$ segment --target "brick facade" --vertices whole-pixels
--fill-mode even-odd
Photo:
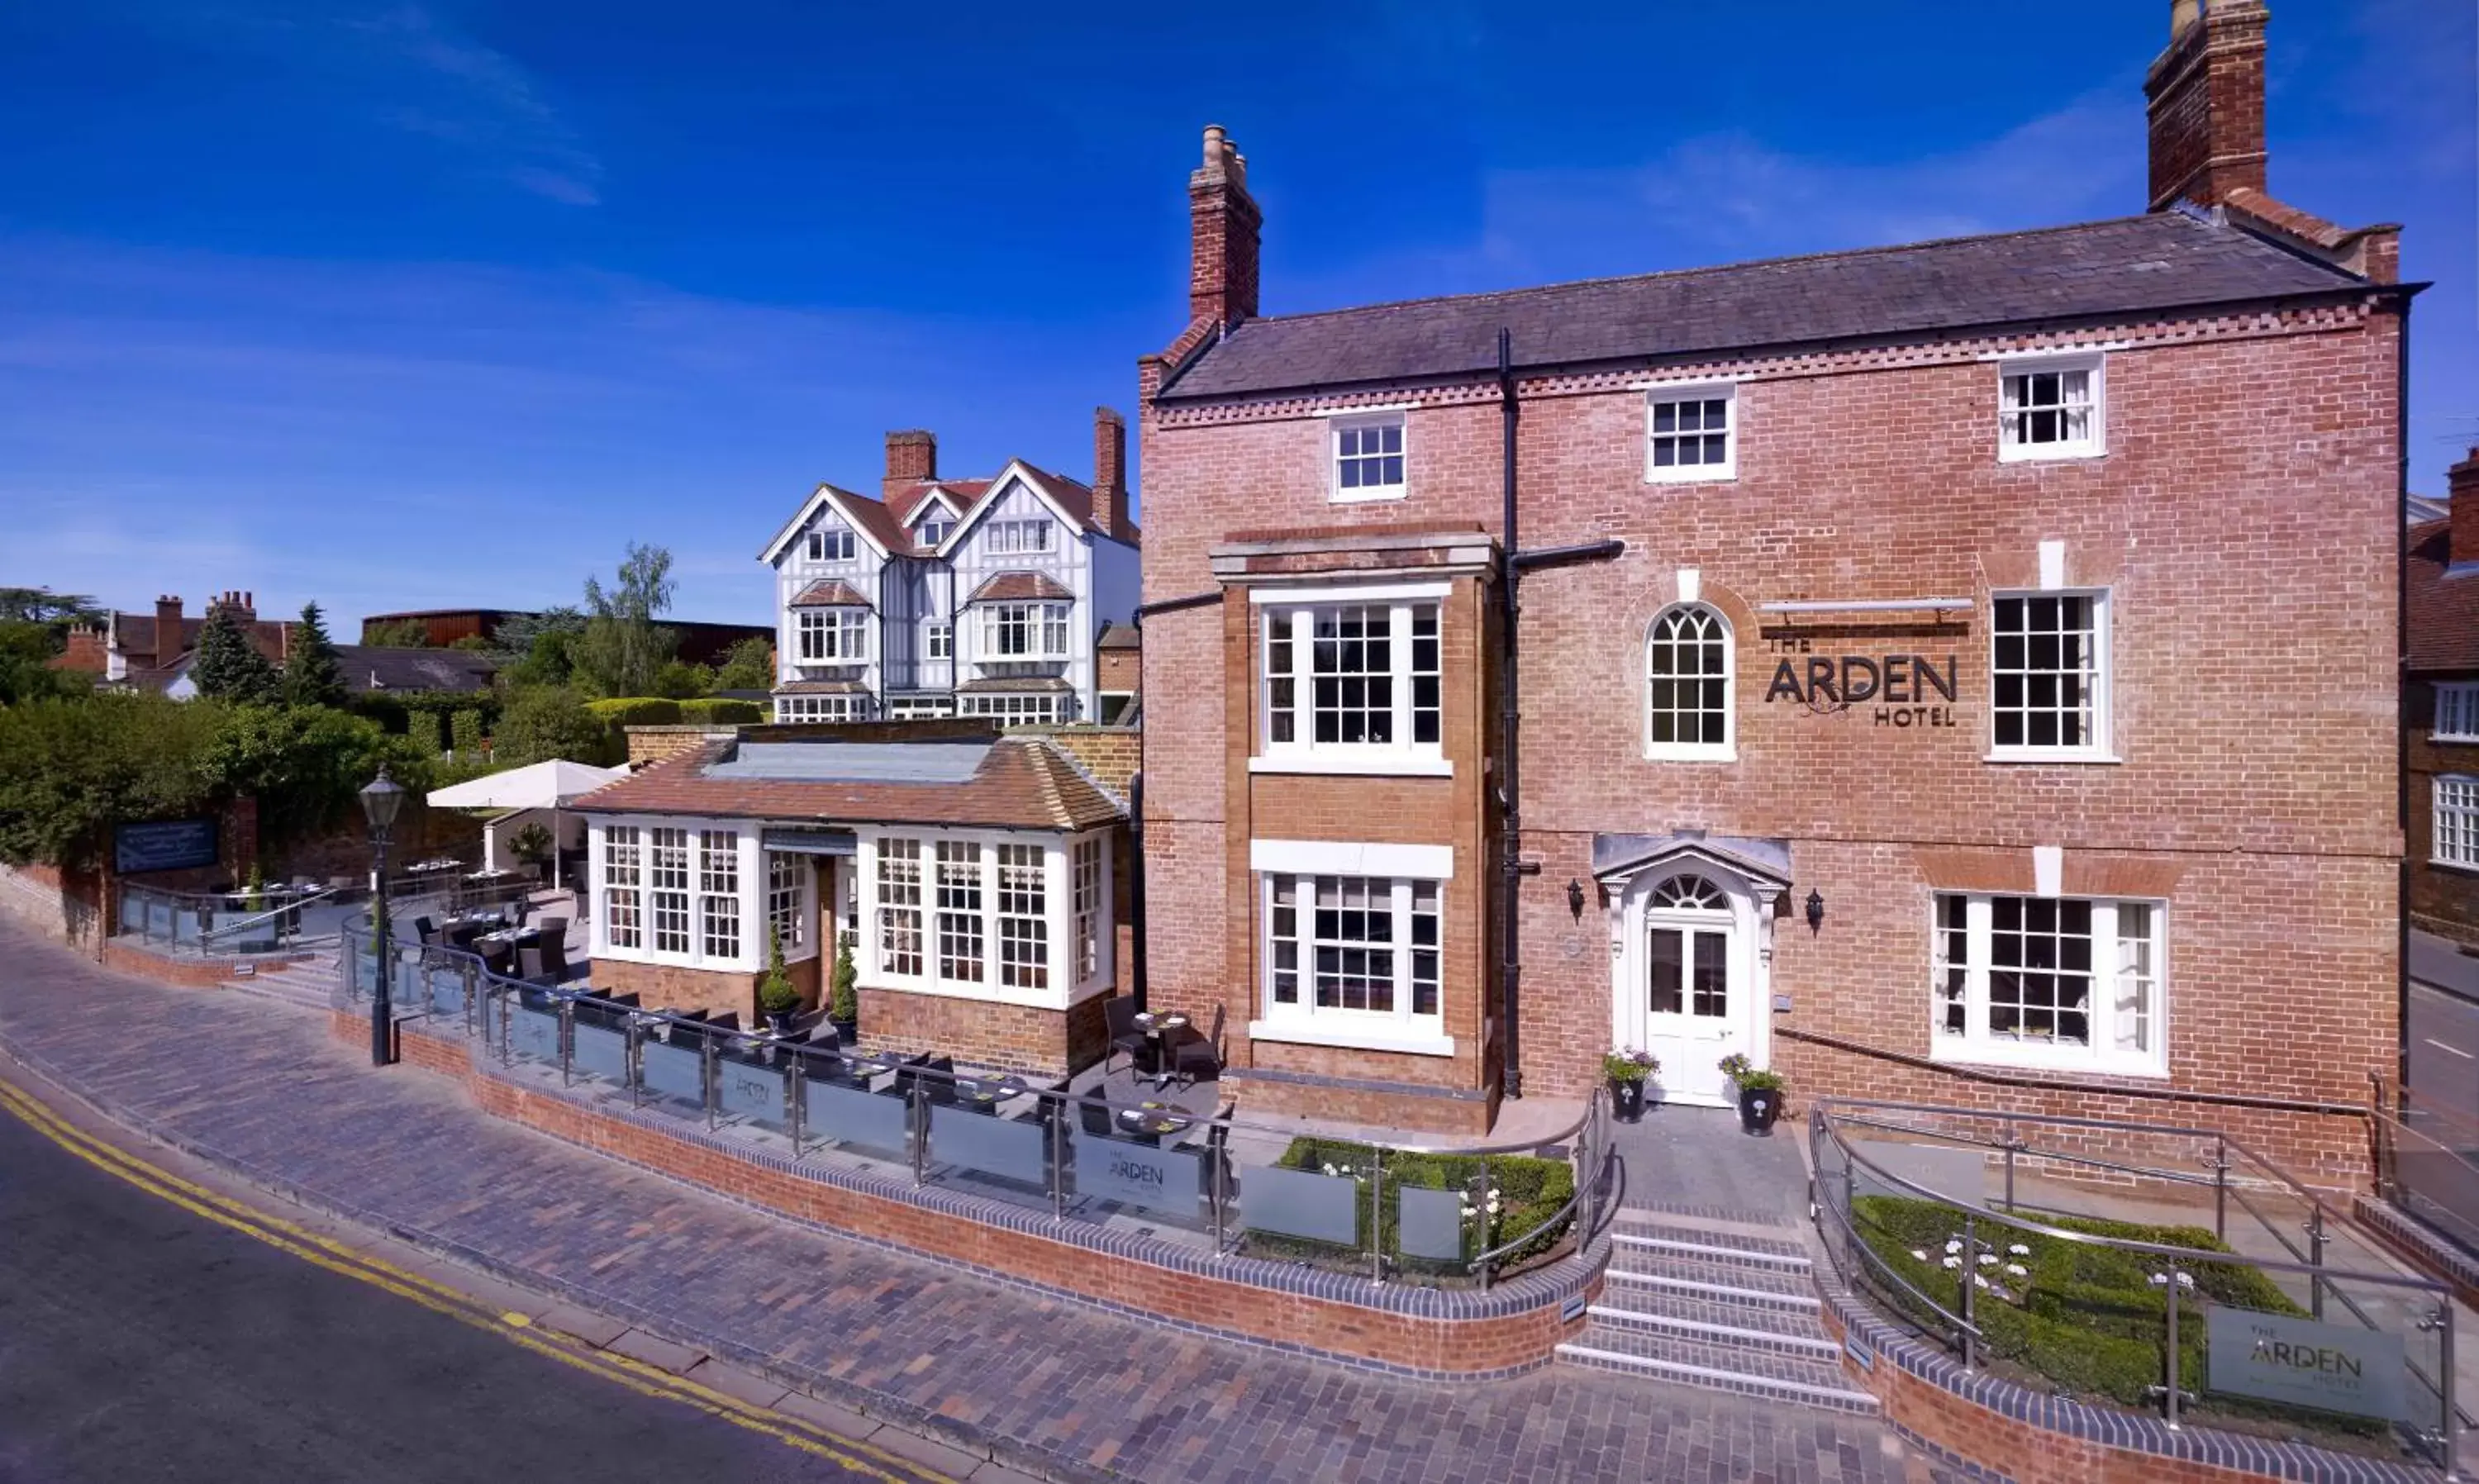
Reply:
[[[1616,558],[1541,568],[1521,578],[1520,1064],[1522,1092],[1582,1097],[1613,1039],[1619,923],[1595,877],[1595,838],[1701,832],[1777,844],[1789,862],[1759,934],[1763,978],[1731,985],[1751,1007],[1755,1050],[1805,1090],[2229,1125],[2271,1155],[2339,1182],[2364,1167],[2357,1129],[2311,1109],[2180,1109],[2194,1094],[2352,1105],[2395,1055],[2399,829],[2393,772],[2400,299],[2377,295],[2123,315],[2105,324],[1942,333],[1516,374],[1519,543],[1526,550],[1623,542]],[[1444,629],[1446,780],[1254,774],[1259,649],[1235,547],[1276,530],[1336,568],[1408,569],[1352,557],[1377,533],[1463,529],[1501,539],[1502,413],[1495,380],[1462,373],[1355,390],[1180,395],[1174,372],[1199,336],[1144,364],[1139,452],[1149,479],[1147,602],[1224,589],[1221,605],[1157,612],[1146,621],[1145,822],[1152,999],[1191,1010],[1218,999],[1242,1028],[1265,992],[1251,841],[1273,837],[1449,844],[1447,1059],[1256,1043],[1235,1049],[1235,1065],[1324,1079],[1248,1092],[1293,1102],[1374,1083],[1496,1095],[1503,1037],[1490,931],[1496,653],[1491,583],[1458,576]],[[1909,1064],[1930,1055],[1931,912],[1937,889],[2139,897],[2166,904],[2165,1078],[2046,1070],[2002,1085]],[[2096,589],[2108,595],[2108,761],[1992,761],[1992,595]],[[1735,755],[1729,761],[1649,760],[1646,743],[1647,633],[1664,608],[1692,600],[1727,622]],[[2105,453],[2010,463],[1998,457],[2003,358],[2086,348],[2104,353]],[[1647,480],[1648,381],[1734,388],[1735,477],[1692,484]],[[1955,680],[1927,710],[1779,695],[1771,678],[1843,657],[1925,656]],[[1330,415],[1359,406],[1404,408],[1405,499],[1332,503]],[[1795,616],[1770,603],[1885,603],[1889,610]],[[2266,688],[2269,653],[2285,675],[2331,681]],[[1812,890],[1824,911],[1813,932],[1799,908]],[[1224,248],[1199,235],[1197,272]]]
[[[762,1014],[757,998],[757,985],[764,972],[728,972],[664,964],[599,958],[591,960],[590,982],[599,993],[638,995],[645,1008],[738,1015],[743,1026],[759,1024]],[[801,992],[805,1009],[819,1004],[820,959],[813,957],[786,962],[786,974]]]
[[[2439,686],[2479,684],[2479,583],[2466,575],[2479,559],[2479,447],[2448,471],[2447,518],[2415,527],[2406,534],[2404,578],[2409,607],[2409,646],[2404,701],[2408,887],[2411,925],[2467,945],[2479,945],[2479,865],[2438,860],[2435,816],[2437,781],[2441,776],[2479,778],[2479,741],[2453,740],[2469,733],[2470,720],[2447,719],[2447,739],[2439,740]]]
[[[1104,1009],[1108,995],[1091,996],[1062,1011],[861,985],[857,986],[860,1044],[869,1051],[893,1050],[908,1056],[923,1053],[952,1057],[958,1064],[1014,1071],[1054,1079],[1062,1078],[1101,1061],[1108,1044]]]

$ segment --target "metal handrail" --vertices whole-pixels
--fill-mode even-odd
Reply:
[[[1579,1215],[1609,1171],[1613,1154],[1605,1131],[1603,1093],[1596,1088],[1578,1118],[1547,1135],[1524,1140],[1461,1147],[1400,1143],[1356,1136],[1332,1135],[1224,1115],[1184,1115],[1209,1146],[1242,1132],[1291,1139],[1308,1137],[1367,1147],[1372,1152],[1378,1182],[1384,1183],[1387,1162],[1399,1154],[1483,1161],[1493,1156],[1532,1155],[1545,1147],[1574,1141],[1575,1190],[1558,1209],[1534,1225],[1466,1261],[1463,1267],[1487,1288],[1496,1262]],[[753,1028],[728,1029],[656,1008],[619,1004],[584,985],[548,985],[491,973],[475,954],[443,944],[400,944],[398,953],[419,956],[422,961],[462,962],[473,977],[467,1027],[472,1032],[476,1004],[488,995],[529,990],[561,1006],[563,1070],[569,1061],[570,1007],[582,1001],[623,1011],[633,1020],[628,1040],[632,1050],[659,1027],[667,1040],[673,1028],[685,1027],[699,1034],[702,1046],[710,1052],[728,1041],[762,1048],[770,1043]],[[830,1059],[873,1068],[873,1073],[903,1073],[915,1087],[982,1082],[974,1074],[907,1063],[876,1065],[867,1059],[807,1043],[775,1041],[772,1049],[789,1056],[805,1081],[809,1067]],[[1116,1113],[1137,1105],[1113,1101],[1095,1092],[1074,1093],[1044,1087],[1028,1087],[1025,1094],[1039,1104],[1064,1106],[1092,1099]],[[346,925],[345,963],[354,963],[371,935],[365,925]],[[1219,1229],[1225,1202],[1217,1164],[1214,1216],[1217,1224],[1216,1250],[1223,1246]],[[715,1095],[709,1085],[705,1109],[711,1116]],[[787,1082],[786,1093],[797,1103],[797,1088]],[[918,1146],[910,1152],[917,1167],[923,1151]],[[497,1043],[505,1052],[504,1032]]]
[[[2330,1286],[2352,1317],[2371,1330],[2380,1330],[2365,1310],[2336,1286],[2344,1281],[2421,1294],[2433,1303],[2432,1325],[2440,1330],[2440,1376],[2433,1376],[2407,1355],[2403,1367],[2438,1396],[2441,1435],[2422,1438],[2437,1445],[2449,1471],[2460,1413],[2455,1398],[2454,1318],[2451,1289],[2426,1277],[2344,1268],[2323,1262],[2320,1224],[2312,1260],[2299,1262],[2074,1231],[1936,1190],[1893,1172],[1862,1154],[1842,1135],[1838,1108],[1888,1108],[1959,1117],[2000,1118],[2127,1131],[2162,1133],[2227,1140],[2218,1131],[2169,1129],[2106,1120],[1826,1098],[1810,1106],[1811,1159],[1823,1169],[1822,1142],[1827,1139],[1846,1163],[1841,1178],[1843,1203],[1851,1200],[1852,1170],[1864,1169],[1890,1188],[1961,1215],[1966,1235],[1981,1220],[2064,1242],[2166,1259],[2173,1276],[2184,1266],[2242,1266],[2262,1271],[2304,1274],[2316,1300],[2313,1313],[2322,1318],[2322,1292]],[[1888,1276],[1967,1337],[1962,1345],[1965,1367],[1974,1365],[1972,1343],[1982,1335],[1971,1315],[1973,1288],[1962,1287],[1963,1313],[1959,1316],[1888,1269]],[[2175,1359],[2179,1298],[2173,1282],[2166,1295],[2171,1367],[2162,1397],[2169,1425],[2178,1426],[2179,1392]],[[1832,1213],[1846,1237],[1878,1267],[1888,1267],[1856,1231],[1852,1215],[1830,1198],[1821,1198],[1816,1208]],[[2304,1193],[2303,1188],[2256,1156],[2279,1182]],[[2049,1155],[2065,1163],[2083,1160],[2075,1155]],[[1877,1120],[1852,1120],[1862,1126],[1888,1127]],[[1897,1124],[1897,1132],[1923,1132]]]
[[[250,916],[202,929],[199,935],[202,942],[219,935],[233,934],[257,924],[279,919],[306,906],[335,899],[344,888],[331,886],[320,888],[277,907],[264,910]]]

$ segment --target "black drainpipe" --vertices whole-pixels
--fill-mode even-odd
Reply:
[[[1522,1094],[1520,1029],[1521,971],[1517,916],[1521,863],[1518,752],[1519,743],[1517,552],[1518,545],[1517,474],[1518,400],[1513,371],[1510,331],[1502,326],[1497,337],[1498,378],[1501,403],[1502,449],[1502,522],[1498,577],[1501,637],[1499,684],[1501,735],[1496,764],[1501,825],[1498,926],[1503,1037],[1502,1094],[1519,1100]]]
[[[1140,751],[1140,767],[1132,777],[1130,791],[1132,859],[1130,879],[1130,910],[1133,963],[1130,972],[1130,997],[1137,1011],[1148,1009],[1147,933],[1143,811],[1143,776]],[[1132,624],[1138,633],[1140,659],[1143,620],[1150,614],[1178,611],[1222,601],[1222,592],[1218,589],[1137,606],[1132,613]],[[1147,729],[1139,729],[1140,750]],[[1142,706],[1141,682],[1137,704]]]
[[[2410,703],[2409,628],[2407,609],[2407,500],[2409,490],[2408,411],[2411,292],[2397,295],[2400,319],[2397,336],[2396,399],[2397,487],[2394,524],[2396,527],[2397,713],[2396,737],[2396,828],[2403,841],[2403,853],[2397,863],[2397,1015],[2396,1114],[2406,1118],[2409,1112],[2411,985],[2409,966],[2411,883],[2408,826],[2410,805],[2409,754]]]

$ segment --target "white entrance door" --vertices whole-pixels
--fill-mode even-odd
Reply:
[[[1732,901],[1706,877],[1681,874],[1658,883],[1645,906],[1644,974],[1638,984],[1647,1047],[1661,1062],[1656,1084],[1662,1097],[1682,1102],[1722,1103],[1728,1092],[1718,1063],[1729,1055],[1750,1050],[1751,991],[1743,974]]]

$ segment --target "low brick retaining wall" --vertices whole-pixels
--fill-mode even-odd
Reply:
[[[261,969],[272,969],[311,959],[315,955],[282,953],[249,956],[191,959],[159,953],[123,939],[106,938],[99,960],[108,968],[178,987],[207,988]]]
[[[1372,1284],[1365,1277],[1250,1258],[1224,1257],[1098,1226],[1058,1221],[1044,1212],[861,1170],[798,1165],[782,1156],[726,1144],[697,1126],[655,1111],[600,1107],[563,1090],[523,1086],[464,1038],[427,1034],[412,1021],[399,1034],[404,1063],[459,1079],[485,1112],[613,1158],[801,1222],[1062,1298],[1191,1330],[1397,1375],[1435,1380],[1489,1380],[1539,1368],[1584,1323],[1583,1306],[1598,1296],[1607,1242],[1597,1241],[1576,1256],[1479,1292]],[[331,1034],[359,1045],[370,1034],[366,1016],[331,1011]]]
[[[1843,1369],[1853,1381],[1878,1397],[1884,1419],[1909,1442],[1977,1477],[2011,1479],[2021,1484],[2231,1484],[2265,1478],[2360,1484],[2434,1484],[2442,1474],[2431,1469],[2193,1425],[2171,1429],[2162,1419],[2105,1408],[2037,1392],[1982,1371],[1966,1371],[1955,1358],[1882,1318],[1819,1261],[1824,1328],[1844,1344]]]

